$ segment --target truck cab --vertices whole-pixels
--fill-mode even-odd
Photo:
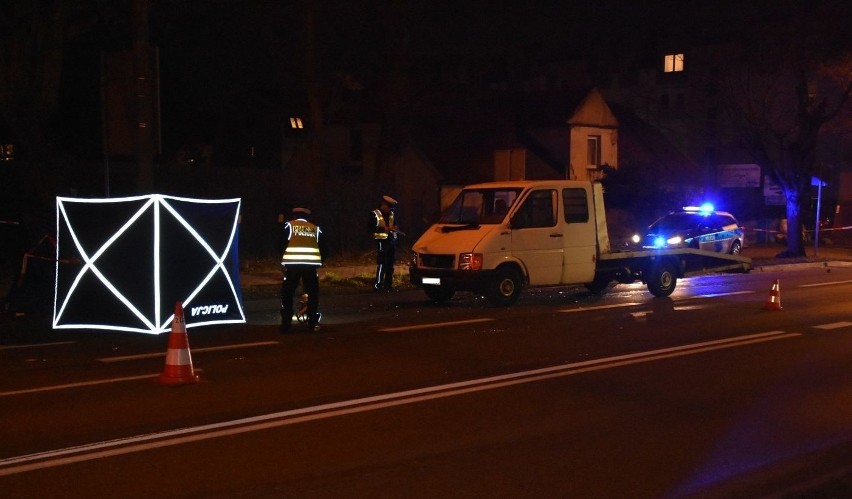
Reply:
[[[446,301],[458,290],[482,292],[494,305],[508,305],[514,302],[523,286],[589,283],[595,279],[596,263],[600,248],[593,189],[595,184],[578,181],[516,181],[477,184],[466,186],[433,226],[420,237],[412,248],[415,255],[409,273],[414,284],[421,286],[432,301]]]

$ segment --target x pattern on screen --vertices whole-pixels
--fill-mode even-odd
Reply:
[[[237,240],[240,199],[211,200],[155,195],[104,199],[57,198],[57,257],[75,257],[82,265],[57,265],[53,323],[55,329],[100,329],[157,334],[170,331],[175,302],[181,301],[186,311],[186,328],[214,324],[245,322],[240,286]]]

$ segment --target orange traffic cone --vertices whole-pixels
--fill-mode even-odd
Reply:
[[[199,382],[199,377],[194,373],[186,330],[182,302],[177,302],[175,308],[164,371],[159,377],[159,383],[169,385],[177,385],[195,383]]]
[[[764,307],[767,310],[782,310],[780,295],[780,282],[776,279],[771,289],[769,298]]]

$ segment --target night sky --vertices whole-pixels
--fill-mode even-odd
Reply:
[[[652,53],[662,41],[686,37],[716,42],[747,31],[769,19],[786,19],[800,24],[801,16],[788,12],[798,3],[789,0],[740,2],[727,0],[697,2],[676,0],[651,2],[600,0],[593,2],[556,1],[462,0],[446,1],[314,0],[317,72],[321,80],[345,73],[364,85],[376,84],[393,67],[416,75],[450,63],[512,65],[537,60],[608,58],[618,54],[639,58]],[[223,136],[255,135],[267,130],[289,110],[305,111],[305,39],[301,0],[153,0],[150,25],[150,42],[159,48],[163,131],[166,153],[187,142],[211,140]],[[121,10],[103,19],[100,31],[69,47],[63,83],[63,110],[59,124],[80,124],[66,129],[64,147],[82,152],[99,151],[99,47],[120,48],[129,46],[129,22],[121,22]],[[809,2],[807,12],[848,10],[847,2]],[[849,18],[840,14],[827,17],[841,23]],[[221,124],[225,115],[231,124]]]

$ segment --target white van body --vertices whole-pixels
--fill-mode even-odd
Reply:
[[[594,292],[602,291],[611,281],[630,282],[640,279],[647,283],[651,292],[658,296],[667,296],[674,288],[677,277],[683,276],[687,266],[686,255],[690,253],[710,253],[698,250],[664,250],[614,253],[610,251],[604,211],[602,186],[598,183],[562,180],[544,181],[516,181],[483,183],[466,186],[436,224],[432,225],[412,246],[415,257],[409,270],[412,283],[423,288],[429,298],[437,302],[446,301],[458,290],[482,292],[494,305],[511,305],[524,286],[584,284]],[[740,257],[739,266],[748,259]]]

